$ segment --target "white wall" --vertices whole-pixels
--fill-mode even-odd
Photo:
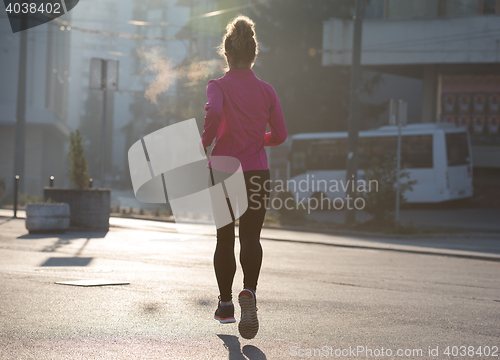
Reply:
[[[482,15],[454,18],[363,20],[361,65],[398,65],[452,63],[491,63],[500,62],[500,15]],[[323,23],[323,50],[322,61],[323,65],[351,65],[352,53],[352,21],[331,18]]]

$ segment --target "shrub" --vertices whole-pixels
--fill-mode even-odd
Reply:
[[[397,171],[397,160],[396,156],[392,155],[384,158],[373,157],[368,166],[364,174],[363,178],[366,182],[376,180],[378,184],[378,191],[369,191],[361,195],[366,203],[364,210],[372,215],[374,220],[379,221],[386,221],[394,222],[395,218],[395,214]],[[400,205],[407,201],[403,193],[412,190],[417,181],[409,179],[409,173],[405,170],[404,166],[401,166],[400,175]]]
[[[281,218],[286,222],[287,220],[294,221],[303,221],[306,217],[306,210],[301,207],[297,206],[295,199],[291,191],[282,191],[275,193],[273,198],[277,198],[281,200],[278,204],[288,204],[288,209],[284,206],[282,206],[278,209],[272,209],[280,214]],[[285,202],[291,197],[292,201]],[[293,204],[293,206],[290,210],[290,204]]]
[[[46,199],[37,195],[30,194],[26,193],[23,193],[19,195],[18,200],[18,206],[22,206],[23,207],[27,205],[28,204],[48,204],[55,203],[55,201],[50,198]]]

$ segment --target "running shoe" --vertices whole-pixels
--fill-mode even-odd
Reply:
[[[243,338],[247,339],[251,339],[255,337],[259,329],[259,325],[257,315],[256,299],[255,292],[250,289],[245,289],[239,293],[238,299],[241,309],[241,319],[238,326],[240,334]]]
[[[234,317],[234,306],[233,304],[229,305],[222,305],[221,307],[220,300],[220,296],[217,310],[215,312],[214,319],[218,320],[219,322],[224,324],[229,323],[235,323],[236,321]]]

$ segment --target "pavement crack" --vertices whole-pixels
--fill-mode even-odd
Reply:
[[[407,293],[413,293],[416,291],[407,290],[393,289],[380,287],[368,286],[361,285],[349,283],[336,282],[328,281],[318,281],[324,283],[337,285],[344,286],[356,287],[360,288],[373,289],[380,290],[393,291]],[[479,298],[475,297],[459,296],[455,296],[451,295],[451,297],[459,299],[479,300],[482,301],[490,301],[492,300],[496,302],[500,302],[500,300],[496,299],[488,298]]]
[[[374,288],[372,287],[368,287],[355,284],[344,283],[336,282],[327,282],[327,283],[339,285],[344,286],[360,287],[363,288]]]
[[[407,291],[397,290],[386,288],[374,287],[361,285],[348,283],[335,282],[327,281],[318,281],[320,282],[330,284],[345,286],[357,287],[361,288],[376,289],[394,291],[398,291],[405,292]]]

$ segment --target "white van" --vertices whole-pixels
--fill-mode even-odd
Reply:
[[[417,181],[412,190],[404,194],[408,203],[435,203],[472,197],[473,193],[472,178],[472,161],[470,139],[468,132],[464,129],[448,123],[418,123],[402,127],[402,154],[401,163],[405,165],[411,179]],[[302,187],[289,188],[298,199],[320,196],[324,194],[332,200],[346,195],[342,190],[333,192],[328,184],[333,181],[342,182],[346,181],[347,132],[329,132],[327,133],[304,133],[294,135],[291,140],[289,162],[287,168],[288,180],[295,184],[305,180],[310,185],[306,188]],[[387,155],[397,150],[397,126],[384,126],[379,129],[359,132],[358,149],[358,179],[362,179],[364,171],[372,157]]]

